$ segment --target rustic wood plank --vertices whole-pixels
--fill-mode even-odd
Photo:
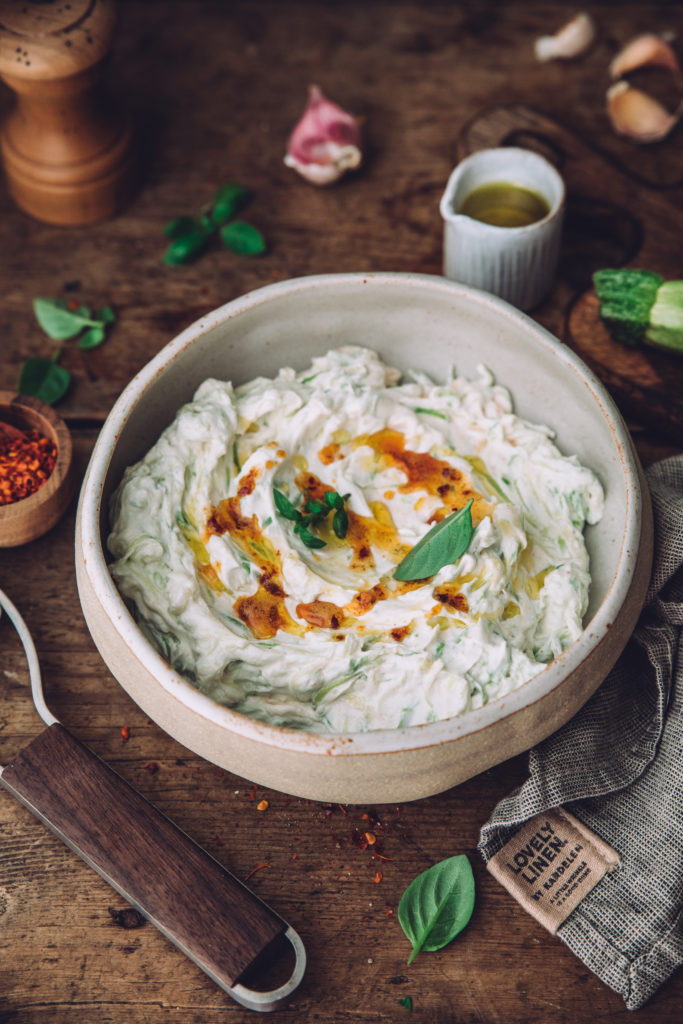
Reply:
[[[532,39],[556,28],[576,10],[568,4],[447,4],[399,0],[393,3],[250,0],[153,3],[122,0],[120,28],[108,77],[118,98],[129,103],[142,127],[148,156],[145,186],[119,218],[88,229],[50,228],[18,212],[0,187],[0,243],[3,295],[0,307],[0,388],[14,388],[23,359],[53,352],[32,316],[31,301],[36,295],[73,297],[97,307],[111,301],[119,317],[103,347],[84,354],[69,347],[62,360],[73,372],[73,386],[59,410],[72,425],[81,476],[99,424],[130,377],[178,331],[211,308],[260,285],[303,274],[362,269],[441,272],[441,227],[437,205],[466,125],[483,112],[514,103],[533,109],[607,155],[621,185],[619,203],[633,208],[647,229],[644,246],[658,231],[671,238],[666,214],[678,192],[680,129],[661,147],[638,147],[610,134],[604,112],[606,65],[620,44],[640,30],[682,30],[682,11],[670,4],[591,5],[602,32],[594,49],[577,63],[540,66],[533,60]],[[25,547],[0,552],[0,583],[21,609],[37,641],[50,706],[69,729],[298,930],[310,954],[306,979],[289,1007],[272,1015],[274,1024],[285,1021],[382,1024],[409,1020],[398,998],[411,995],[416,1019],[445,1024],[549,1024],[631,1024],[633,1014],[567,950],[526,915],[485,871],[475,850],[480,828],[497,802],[526,777],[526,758],[522,755],[442,795],[402,807],[327,807],[259,789],[200,760],[151,724],[109,674],[90,640],[80,609],[73,575],[74,505],[49,535]],[[4,790],[0,794],[0,1024],[155,1024],[253,1020],[149,925],[127,929],[124,901]],[[362,171],[333,189],[317,191],[281,164],[287,135],[302,109],[310,80],[363,118],[368,157]],[[409,949],[395,912],[403,889],[426,865],[461,851],[471,855],[478,899],[471,925],[450,947],[406,965]],[[199,205],[229,179],[245,181],[255,193],[247,213],[270,240],[267,256],[250,262],[217,249],[177,272],[161,264],[164,222]],[[0,763],[5,763],[44,728],[30,705],[27,674],[15,636],[0,619]],[[582,268],[577,254],[535,317],[559,335]],[[638,1013],[638,1024],[679,1024],[683,981],[680,972]],[[647,463],[680,449],[658,431],[628,420],[640,454]],[[387,861],[374,860],[356,841],[372,822]],[[624,231],[603,241],[603,253],[630,239]],[[613,197],[609,179],[600,183],[601,199]],[[1,89],[0,117],[12,101]],[[634,209],[646,188],[647,210]],[[674,260],[680,247],[659,252]]]

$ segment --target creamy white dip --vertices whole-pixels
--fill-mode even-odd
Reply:
[[[126,471],[111,505],[111,573],[146,635],[174,668],[217,701],[263,721],[316,731],[356,731],[412,725],[463,714],[520,687],[579,637],[591,580],[582,529],[603,515],[603,490],[593,472],[558,451],[551,430],[515,416],[510,395],[481,367],[474,381],[452,375],[441,385],[418,372],[401,375],[364,347],[344,347],[320,357],[304,373],[283,368],[275,379],[260,378],[240,387],[212,379],[205,381],[144,458]],[[392,575],[404,556],[439,521],[471,500],[473,533],[466,553],[425,580],[404,584]],[[333,491],[343,497],[349,527],[343,539],[335,535],[331,514],[311,531],[325,546],[308,548],[274,504],[275,489],[298,508]]]

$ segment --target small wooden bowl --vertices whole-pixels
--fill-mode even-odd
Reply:
[[[70,433],[62,419],[50,406],[35,398],[8,391],[0,391],[0,422],[9,424],[23,430],[35,429],[52,441],[57,446],[57,459],[51,475],[37,491],[25,498],[0,507],[0,548],[17,546],[35,539],[45,533],[56,524],[66,510],[73,492],[74,477],[72,459],[72,445]]]

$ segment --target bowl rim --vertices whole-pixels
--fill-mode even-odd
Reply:
[[[643,503],[638,462],[626,427],[614,401],[590,368],[570,349],[529,316],[491,294],[435,275],[389,271],[322,274],[288,279],[246,293],[201,316],[167,344],[132,378],[113,406],[101,430],[92,453],[80,495],[78,519],[84,568],[101,608],[125,644],[165,691],[195,714],[229,731],[266,745],[294,751],[332,755],[375,754],[436,746],[485,729],[493,723],[535,704],[561,685],[588,657],[609,630],[625,600],[634,577],[643,521]],[[340,734],[313,733],[259,721],[217,703],[170,667],[150,643],[135,622],[109,574],[100,534],[101,496],[115,444],[130,413],[162,370],[182,351],[211,330],[263,304],[298,293],[302,295],[324,287],[355,288],[370,281],[378,287],[412,287],[460,295],[483,306],[492,307],[504,319],[527,327],[541,344],[551,349],[562,364],[576,375],[601,408],[612,434],[626,484],[625,530],[619,548],[616,571],[604,597],[580,636],[556,659],[520,687],[482,707],[451,718],[399,728]]]

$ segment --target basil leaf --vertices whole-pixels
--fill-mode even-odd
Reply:
[[[273,488],[273,495],[274,503],[278,512],[286,519],[297,522],[301,520],[301,514],[281,491]]]
[[[400,1005],[410,1012],[411,1012],[413,1007],[412,1000],[411,996],[406,996],[398,999],[398,1004]]]
[[[326,546],[326,542],[320,538],[316,537],[304,526],[302,522],[297,522],[294,527],[294,532],[298,535],[305,546],[318,549]]]
[[[266,249],[265,239],[256,228],[244,221],[233,221],[220,228],[220,234],[223,244],[231,251],[238,254],[255,256],[264,253]]]
[[[332,524],[335,535],[340,539],[345,539],[348,529],[348,516],[345,508],[337,509],[336,510],[333,517]]]
[[[194,259],[204,248],[211,235],[199,226],[195,231],[176,238],[167,248],[163,258],[164,263],[171,266],[183,265]]]
[[[304,508],[306,513],[316,518],[327,514],[328,510],[324,504],[314,499],[308,499],[305,504]]]
[[[116,316],[114,311],[111,306],[105,306],[95,314],[95,320],[103,324],[111,324],[115,322]]]
[[[92,322],[78,311],[72,311],[67,308],[65,303],[60,300],[37,298],[33,300],[33,309],[39,324],[48,336],[55,340],[66,340],[74,337],[82,331],[84,326],[90,325]]]
[[[71,377],[70,372],[58,365],[55,361],[42,358],[34,358],[26,361],[21,370],[18,385],[18,390],[21,394],[34,396],[47,404],[55,404],[67,391]]]
[[[214,198],[211,214],[211,219],[214,225],[221,225],[232,219],[246,204],[249,198],[249,190],[244,186],[237,183],[230,183],[220,187]]]
[[[104,342],[106,335],[104,326],[95,326],[88,329],[81,337],[78,342],[78,348],[83,349],[89,349],[97,347]]]
[[[424,579],[434,575],[444,566],[453,563],[467,550],[473,534],[471,514],[472,498],[466,506],[435,524],[421,540],[414,546],[397,567],[393,574],[395,578],[405,581]]]
[[[475,883],[470,863],[465,855],[459,855],[440,862],[416,877],[403,894],[398,907],[398,917],[403,930],[413,947],[408,963],[412,962],[420,951],[435,951],[446,945],[468,924],[473,911],[475,899]]]
[[[175,218],[166,224],[163,229],[165,235],[170,239],[176,239],[186,235],[191,234],[197,230],[198,225],[195,219],[189,216],[180,216]]]

